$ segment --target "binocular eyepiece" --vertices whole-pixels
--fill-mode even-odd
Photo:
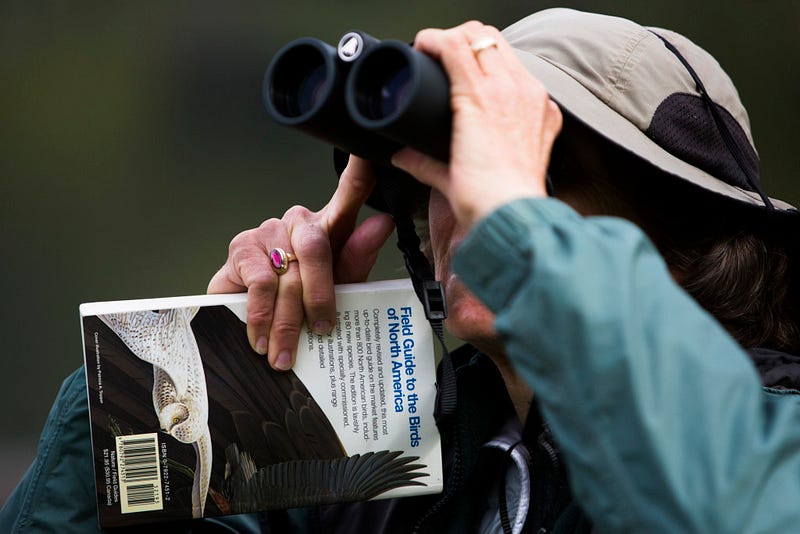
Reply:
[[[393,40],[378,40],[362,32],[354,31],[343,35],[336,48],[318,39],[306,37],[292,41],[279,50],[267,69],[263,86],[263,99],[270,116],[280,124],[296,128],[341,150],[364,158],[378,164],[379,188],[391,173],[390,158],[400,147],[409,146],[444,161],[448,161],[452,119],[448,78],[441,66],[434,60],[405,43]],[[374,206],[387,211],[386,206]]]

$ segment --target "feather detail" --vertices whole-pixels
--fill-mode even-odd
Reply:
[[[296,460],[278,463],[255,470],[255,464],[247,452],[240,452],[235,443],[226,448],[226,476],[224,491],[234,512],[243,513],[268,509],[310,506],[371,499],[389,490],[406,486],[425,486],[422,482],[414,480],[428,474],[421,471],[426,466],[413,463],[420,458],[413,456],[403,456],[401,451],[381,451],[325,460]]]

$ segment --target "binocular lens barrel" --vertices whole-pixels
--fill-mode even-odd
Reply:
[[[344,104],[344,84],[351,65],[338,59],[337,49],[322,41],[306,37],[291,42],[282,48],[273,59],[266,72],[262,92],[263,99],[269,115],[282,125],[293,127],[353,154],[388,165],[390,157],[399,147],[396,143],[366,131],[354,123]]]
[[[325,76],[324,65],[315,65],[308,73],[304,73],[295,80],[286,80],[290,84],[286,87],[279,87],[274,98],[284,113],[288,116],[294,117],[302,115],[311,110],[320,99],[320,95],[324,86]]]
[[[428,56],[399,41],[385,40],[368,49],[355,64],[348,77],[345,89],[345,98],[350,115],[358,126],[386,137],[402,145],[408,145],[444,161],[448,161],[452,118],[450,108],[449,80],[441,66]]]
[[[294,42],[280,51],[272,63],[267,73],[269,84],[265,86],[265,101],[272,115],[281,122],[292,123],[303,120],[323,105],[334,84],[335,66],[332,55],[336,50],[321,41],[303,39]]]
[[[410,67],[402,54],[389,51],[372,60],[365,68],[360,69],[354,74],[356,78],[352,88],[355,96],[355,106],[357,114],[371,121],[379,122],[395,114],[400,110],[408,97],[412,82]]]
[[[339,49],[317,39],[306,37],[287,43],[274,57],[265,74],[262,95],[268,113],[280,124],[296,128],[343,150],[391,169],[390,157],[405,144],[447,162],[449,158],[451,116],[449,98],[449,81],[441,66],[429,57],[403,42],[390,40],[379,41],[362,32],[352,32],[343,36]]]

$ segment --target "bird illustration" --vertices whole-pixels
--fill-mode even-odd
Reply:
[[[195,307],[153,311],[107,314],[98,316],[138,358],[152,365],[154,378],[152,394],[153,406],[161,428],[180,442],[194,445],[196,461],[192,494],[192,517],[203,517],[209,487],[212,465],[212,445],[208,422],[209,407],[205,375],[200,352],[190,323],[199,309]]]
[[[248,452],[240,452],[235,443],[226,448],[226,469],[224,489],[231,503],[231,510],[235,513],[249,513],[271,508],[286,508],[302,506],[315,506],[343,502],[367,500],[394,488],[426,485],[414,479],[427,475],[419,469],[425,465],[411,463],[420,459],[415,456],[403,456],[401,451],[391,451],[385,450],[329,459],[309,459],[285,461],[259,468]]]
[[[332,424],[301,379],[293,371],[279,372],[272,370],[264,357],[255,353],[249,345],[245,324],[226,306],[210,306],[201,309],[191,323],[204,360],[210,395],[210,416],[218,458],[212,478],[226,500],[225,508],[233,513],[271,509],[290,508],[370,499],[395,488],[427,485],[417,479],[428,475],[418,457],[387,450],[357,454],[348,454]]]
[[[245,324],[231,308],[221,306],[99,315],[84,318],[85,340],[98,350],[108,402],[94,406],[92,420],[98,436],[107,431],[109,417],[135,432],[144,432],[153,425],[154,414],[160,427],[179,441],[193,444],[197,464],[191,495],[193,517],[371,499],[397,487],[425,486],[426,466],[418,463],[418,457],[390,450],[353,454],[347,452],[332,424],[305,384],[293,371],[279,372],[271,369],[266,359],[249,346]],[[180,502],[185,487],[175,479],[172,483],[173,502]],[[164,510],[163,519],[176,519],[175,511]],[[152,390],[149,380],[142,380],[150,371],[153,377]],[[191,462],[190,456],[181,461],[170,453],[170,460]],[[175,450],[176,456],[192,453]],[[147,402],[147,394],[152,392],[152,403]],[[95,396],[101,391],[95,384]]]

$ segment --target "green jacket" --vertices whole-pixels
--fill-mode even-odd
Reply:
[[[718,323],[673,282],[662,259],[636,226],[614,218],[582,218],[566,205],[554,199],[519,200],[500,208],[472,230],[456,255],[454,268],[472,291],[496,314],[496,326],[514,366],[535,392],[567,463],[573,493],[601,532],[792,532],[800,526],[800,396],[797,391],[764,390],[747,355]]]
[[[518,200],[497,210],[470,233],[455,258],[455,269],[470,288],[498,315],[496,324],[514,366],[535,392],[567,465],[573,494],[600,532],[792,532],[800,525],[800,396],[797,391],[764,390],[749,358],[725,331],[674,283],[657,253],[638,228],[619,219],[582,218],[558,200]],[[82,373],[68,378],[45,426],[36,461],[0,514],[0,531],[87,531],[96,525],[85,390]],[[268,517],[238,516],[185,525],[255,532],[271,522]],[[321,515],[348,522],[376,504],[331,507]],[[284,519],[301,530],[310,525],[300,513]],[[476,408],[460,410],[464,425],[473,420]],[[487,382],[489,370],[471,374]],[[478,401],[459,398],[460,409]],[[474,428],[463,435],[475,438]]]

